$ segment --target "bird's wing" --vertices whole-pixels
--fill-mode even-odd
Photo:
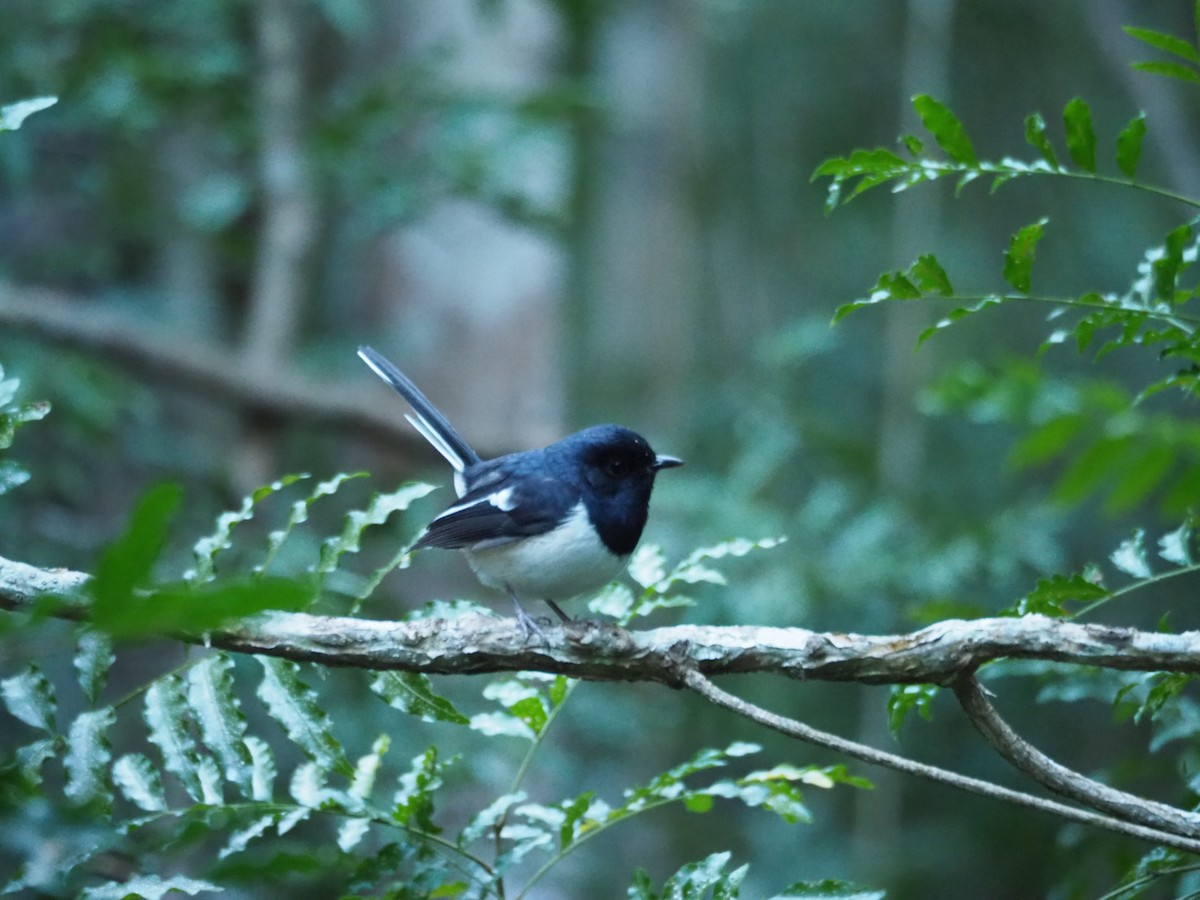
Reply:
[[[469,491],[461,501],[448,508],[435,518],[414,545],[414,549],[429,547],[456,549],[496,546],[550,531],[561,522],[569,508],[558,485],[551,479],[526,479],[521,480],[520,487],[512,483],[497,485],[489,480],[488,486]]]

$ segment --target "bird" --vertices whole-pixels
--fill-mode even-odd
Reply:
[[[405,399],[415,414],[404,414],[410,423],[453,466],[457,500],[432,519],[410,549],[436,548],[461,550],[481,584],[507,593],[526,641],[536,634],[546,641],[545,632],[522,605],[520,597],[544,600],[563,623],[572,621],[558,603],[596,590],[614,580],[627,565],[646,525],[651,494],[658,472],[684,464],[678,457],[656,454],[643,436],[620,425],[604,424],[586,428],[544,447],[483,460],[408,377],[375,349],[360,345],[357,356]]]

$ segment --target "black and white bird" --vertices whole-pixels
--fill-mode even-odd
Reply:
[[[488,460],[481,459],[446,418],[400,370],[370,347],[361,346],[357,353],[370,368],[404,397],[416,413],[405,417],[454,468],[458,501],[436,516],[414,544],[413,549],[431,547],[462,550],[481,583],[508,592],[523,633],[543,635],[540,628],[522,606],[519,597],[544,599],[563,622],[570,621],[557,602],[600,588],[615,578],[626,565],[643,532],[656,473],[683,464],[677,457],[656,455],[645,438],[627,428],[610,424],[593,426],[540,449],[518,452]]]

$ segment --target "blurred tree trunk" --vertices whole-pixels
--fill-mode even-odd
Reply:
[[[253,8],[259,60],[258,89],[259,168],[261,225],[242,342],[244,364],[250,372],[275,372],[291,363],[307,293],[311,253],[317,231],[317,202],[304,146],[303,11],[285,0],[261,0]],[[233,463],[235,484],[242,490],[266,483],[273,477],[275,450],[270,428],[251,421]]]
[[[452,109],[428,124],[430,144],[447,140],[438,130],[457,130],[456,143],[482,155],[478,185],[439,196],[415,219],[382,235],[373,251],[368,308],[380,310],[374,340],[407,371],[483,453],[549,442],[563,435],[562,318],[564,259],[557,240],[502,212],[490,192],[554,197],[565,191],[560,181],[569,149],[549,133],[531,137],[537,131],[519,107],[522,99],[553,87],[560,34],[553,13],[542,0],[511,0],[482,12],[475,0],[446,0],[442,3],[407,5],[389,16],[389,25],[403,29],[399,52],[419,60],[439,55],[447,92],[469,104],[493,107],[485,114]],[[454,162],[448,159],[439,177],[455,178]]]
[[[209,173],[208,145],[203,129],[183,126],[163,136],[159,158],[162,196],[168,198],[171,216],[159,250],[158,278],[166,305],[165,314],[172,326],[200,341],[217,341],[220,337],[219,268],[212,236],[201,231],[191,222],[184,207]]]
[[[919,304],[884,304],[885,330],[880,375],[883,386],[876,460],[878,495],[902,501],[917,496],[926,477],[926,422],[916,407],[916,395],[933,366],[935,345],[929,344],[914,352],[918,334],[929,324],[930,310]],[[921,92],[944,98],[948,97],[954,0],[908,0],[900,84],[900,120],[906,131],[913,116],[911,97]],[[856,793],[853,844],[858,866],[866,882],[886,883],[905,865],[900,856],[902,844],[894,839],[901,830],[902,781],[893,771],[879,770],[872,774],[878,790]],[[904,267],[935,241],[941,215],[942,193],[934,190],[912,190],[896,195],[894,200],[890,255],[894,265]],[[857,740],[875,746],[885,746],[891,738],[878,691],[863,691]],[[897,624],[891,610],[880,609],[870,627],[889,629]]]
[[[308,282],[309,257],[316,234],[316,199],[304,148],[303,42],[300,12],[285,0],[260,0],[254,8],[260,68],[258,82],[259,169],[262,219],[257,260],[252,279],[243,345],[247,363],[251,368],[270,369],[288,360],[295,346]]]
[[[584,109],[579,127],[573,243],[573,281],[568,314],[572,402],[581,419],[625,417],[667,431],[680,422],[703,344],[695,332],[695,311],[704,269],[693,209],[694,185],[700,154],[702,44],[695,5],[689,0],[672,0],[662,3],[616,2],[601,20],[594,12],[572,11],[570,34],[570,74],[599,97],[607,116],[603,135],[595,126],[595,113]]]

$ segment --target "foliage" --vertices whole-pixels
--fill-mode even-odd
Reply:
[[[1157,538],[1157,555],[1168,567],[1153,562],[1145,527],[1136,527],[1107,558],[1122,584],[1112,586],[1103,566],[1092,563],[1075,572],[1048,574],[1001,614],[1080,618],[1122,600],[1136,618],[1153,613],[1154,588],[1166,580],[1197,573],[1194,509],[1200,500],[1200,458],[1195,427],[1187,415],[1161,401],[1168,390],[1191,405],[1200,393],[1200,287],[1191,268],[1200,250],[1200,201],[1146,181],[1138,173],[1147,119],[1139,112],[1114,136],[1111,169],[1103,165],[1090,107],[1077,96],[1062,109],[1062,145],[1056,144],[1040,112],[1025,118],[1024,139],[1036,152],[1032,159],[982,159],[962,120],[938,99],[920,94],[912,104],[931,141],[910,134],[899,138],[903,153],[880,148],[829,159],[817,168],[813,178],[829,178],[827,209],[832,211],[880,185],[898,192],[941,179],[954,179],[956,196],[974,181],[987,180],[993,193],[1011,182],[1033,179],[1075,180],[1090,188],[1117,187],[1172,201],[1190,211],[1163,226],[1163,239],[1144,250],[1124,289],[1099,288],[1068,296],[1035,291],[1035,262],[1041,242],[1054,239],[1051,219],[1043,214],[1014,232],[1003,252],[1002,288],[962,293],[936,255],[925,252],[905,269],[882,274],[868,294],[837,309],[834,322],[865,307],[897,302],[949,304],[951,309],[918,336],[918,345],[980,314],[1019,304],[1045,306],[1050,327],[1040,351],[1068,343],[1100,364],[1119,351],[1151,352],[1174,369],[1131,390],[1113,381],[1049,378],[1033,363],[1018,361],[991,371],[971,361],[942,376],[923,398],[926,411],[964,416],[973,422],[1013,424],[1024,431],[1008,458],[1018,468],[1063,461],[1053,496],[1063,506],[1079,506],[1098,494],[1108,515],[1117,516],[1143,509],[1154,496],[1179,524]],[[1196,772],[1195,738],[1200,734],[1200,706],[1187,694],[1194,677],[1185,673],[1080,672],[1051,664],[1001,662],[987,668],[990,678],[1034,675],[1042,680],[1042,702],[1107,701],[1117,720],[1150,725],[1150,754],[1177,746],[1181,771]],[[1158,848],[1134,861],[1107,897],[1136,897],[1167,885],[1183,886],[1195,869],[1183,854]],[[1200,84],[1200,44],[1146,28],[1127,27],[1127,35],[1173,58],[1134,64],[1135,70]],[[894,687],[887,708],[894,733],[913,709],[929,720],[938,686]],[[1182,798],[1193,797],[1198,783],[1191,777],[1177,787]],[[1159,619],[1159,629],[1169,629],[1165,612]],[[1200,37],[1200,3],[1196,3],[1197,33]]]
[[[92,897],[209,892],[286,877],[347,896],[524,896],[563,859],[612,827],[672,804],[701,815],[729,801],[771,812],[785,824],[810,821],[802,790],[870,785],[841,766],[743,766],[761,747],[742,742],[700,752],[608,800],[591,788],[558,800],[536,801],[523,782],[578,685],[571,679],[527,673],[493,679],[482,689],[483,708],[470,713],[437,691],[428,677],[400,672],[356,673],[356,689],[409,717],[408,722],[383,719],[371,744],[354,752],[343,741],[344,724],[323,696],[321,672],[284,660],[258,656],[253,667],[223,652],[201,652],[114,700],[108,675],[132,643],[159,633],[197,633],[259,610],[305,608],[321,597],[355,552],[366,529],[380,527],[431,488],[411,483],[347,513],[342,531],[320,543],[307,572],[289,576],[266,574],[273,558],[304,524],[311,504],[333,497],[353,476],[339,475],[301,493],[246,574],[226,573],[225,556],[237,544],[238,525],[261,513],[270,501],[302,489],[309,476],[291,475],[256,490],[193,545],[194,565],[177,581],[156,574],[180,492],[169,485],[152,488],[140,501],[123,533],[102,555],[89,591],[95,618],[75,631],[74,676],[55,675],[32,663],[0,681],[0,694],[15,742],[6,748],[1,785],[10,801],[52,803],[57,819],[106,817],[112,829],[102,836],[84,827],[66,831],[64,858],[49,871],[27,857],[7,889]],[[633,565],[641,594],[614,587],[598,604],[627,621],[686,601],[675,590],[696,582],[725,583],[711,563],[779,542],[738,540],[697,551],[669,569],[657,548],[644,548]],[[425,750],[393,765],[387,753],[420,723],[468,729],[484,742],[518,740],[526,747],[508,791],[464,810],[464,758],[443,753],[432,729]],[[639,896],[733,896],[746,867],[724,876],[713,859],[680,870],[657,895],[641,880]],[[384,570],[346,580],[365,588],[335,601],[355,609],[408,555],[402,550]],[[100,859],[116,852],[139,860],[126,878],[95,881]],[[289,848],[324,840],[333,838],[315,871],[307,871]],[[114,745],[140,721],[145,747]]]
[[[0,366],[0,452],[6,451],[11,447],[18,429],[27,424],[44,418],[50,410],[50,404],[43,401],[18,403],[16,399],[20,384],[19,378],[4,378],[4,370]],[[29,480],[29,473],[14,460],[0,458],[0,497]],[[9,106],[0,111],[0,115],[7,115]]]

